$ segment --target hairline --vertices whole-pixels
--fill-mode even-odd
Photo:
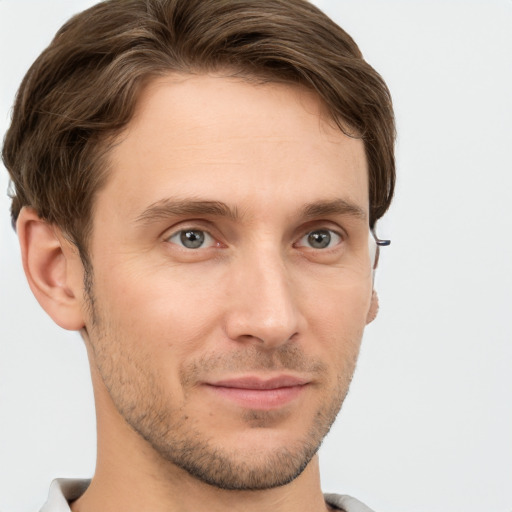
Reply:
[[[130,116],[124,125],[97,138],[97,148],[98,154],[93,165],[93,169],[97,182],[91,197],[89,217],[79,240],[73,234],[68,233],[68,239],[77,247],[83,264],[92,269],[89,251],[91,238],[94,226],[95,208],[98,195],[102,189],[106,186],[113,171],[113,163],[110,157],[114,147],[122,142],[124,134],[128,131],[137,113],[142,97],[147,90],[158,81],[166,78],[179,77],[185,80],[189,78],[201,76],[212,76],[222,78],[240,80],[254,86],[263,86],[269,84],[281,84],[300,89],[314,95],[321,105],[321,119],[331,127],[349,137],[363,140],[363,145],[367,144],[362,137],[350,132],[341,121],[336,120],[330,111],[327,104],[318,92],[305,81],[288,79],[262,70],[259,74],[257,69],[253,70],[246,70],[232,66],[220,66],[215,69],[201,69],[191,65],[190,70],[172,69],[153,71],[139,77],[138,90],[134,96]],[[367,163],[366,168],[367,177],[369,178],[369,169]]]

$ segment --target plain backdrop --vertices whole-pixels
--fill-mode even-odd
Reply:
[[[392,245],[384,250],[377,279],[382,307],[378,319],[367,329],[356,375],[347,401],[320,454],[324,490],[353,494],[379,512],[512,512],[512,217],[510,206],[512,191],[512,0],[459,1],[319,0],[315,2],[355,38],[368,61],[385,77],[394,97],[399,133],[397,149],[398,183],[395,203],[378,230],[381,237],[392,239]],[[6,171],[0,168],[0,511],[5,512],[37,511],[45,500],[52,477],[87,477],[93,473],[95,454],[94,410],[85,351],[78,334],[61,331],[47,318],[31,295],[22,272],[17,241],[9,222]],[[0,133],[5,133],[15,92],[27,68],[69,16],[95,2],[84,0],[0,0]]]

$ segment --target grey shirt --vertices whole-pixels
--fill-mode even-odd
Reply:
[[[69,502],[78,499],[85,491],[89,485],[90,480],[67,479],[57,479],[52,482],[49,493],[48,500],[39,512],[70,512]],[[372,512],[372,510],[359,501],[352,497],[334,494],[325,494],[325,499],[328,504],[345,512]]]

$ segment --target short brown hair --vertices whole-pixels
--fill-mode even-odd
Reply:
[[[132,117],[140,89],[150,78],[171,72],[200,73],[228,70],[237,75],[271,81],[301,84],[315,91],[325,104],[331,117],[344,132],[363,138],[369,170],[370,226],[383,215],[391,202],[395,181],[394,147],[395,127],[390,93],[380,75],[366,63],[352,38],[317,8],[304,0],[106,0],[71,18],[59,31],[51,43],[30,68],[18,91],[11,125],[6,135],[2,156],[14,185],[11,212],[14,224],[23,205],[33,207],[42,218],[61,227],[77,245],[84,259],[95,194],[108,176],[105,156],[108,152],[108,141],[122,130]]]

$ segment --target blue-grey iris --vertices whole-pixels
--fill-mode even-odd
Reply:
[[[205,240],[205,236],[204,232],[197,230],[187,230],[180,233],[180,239],[184,247],[191,249],[195,249],[201,247]]]

